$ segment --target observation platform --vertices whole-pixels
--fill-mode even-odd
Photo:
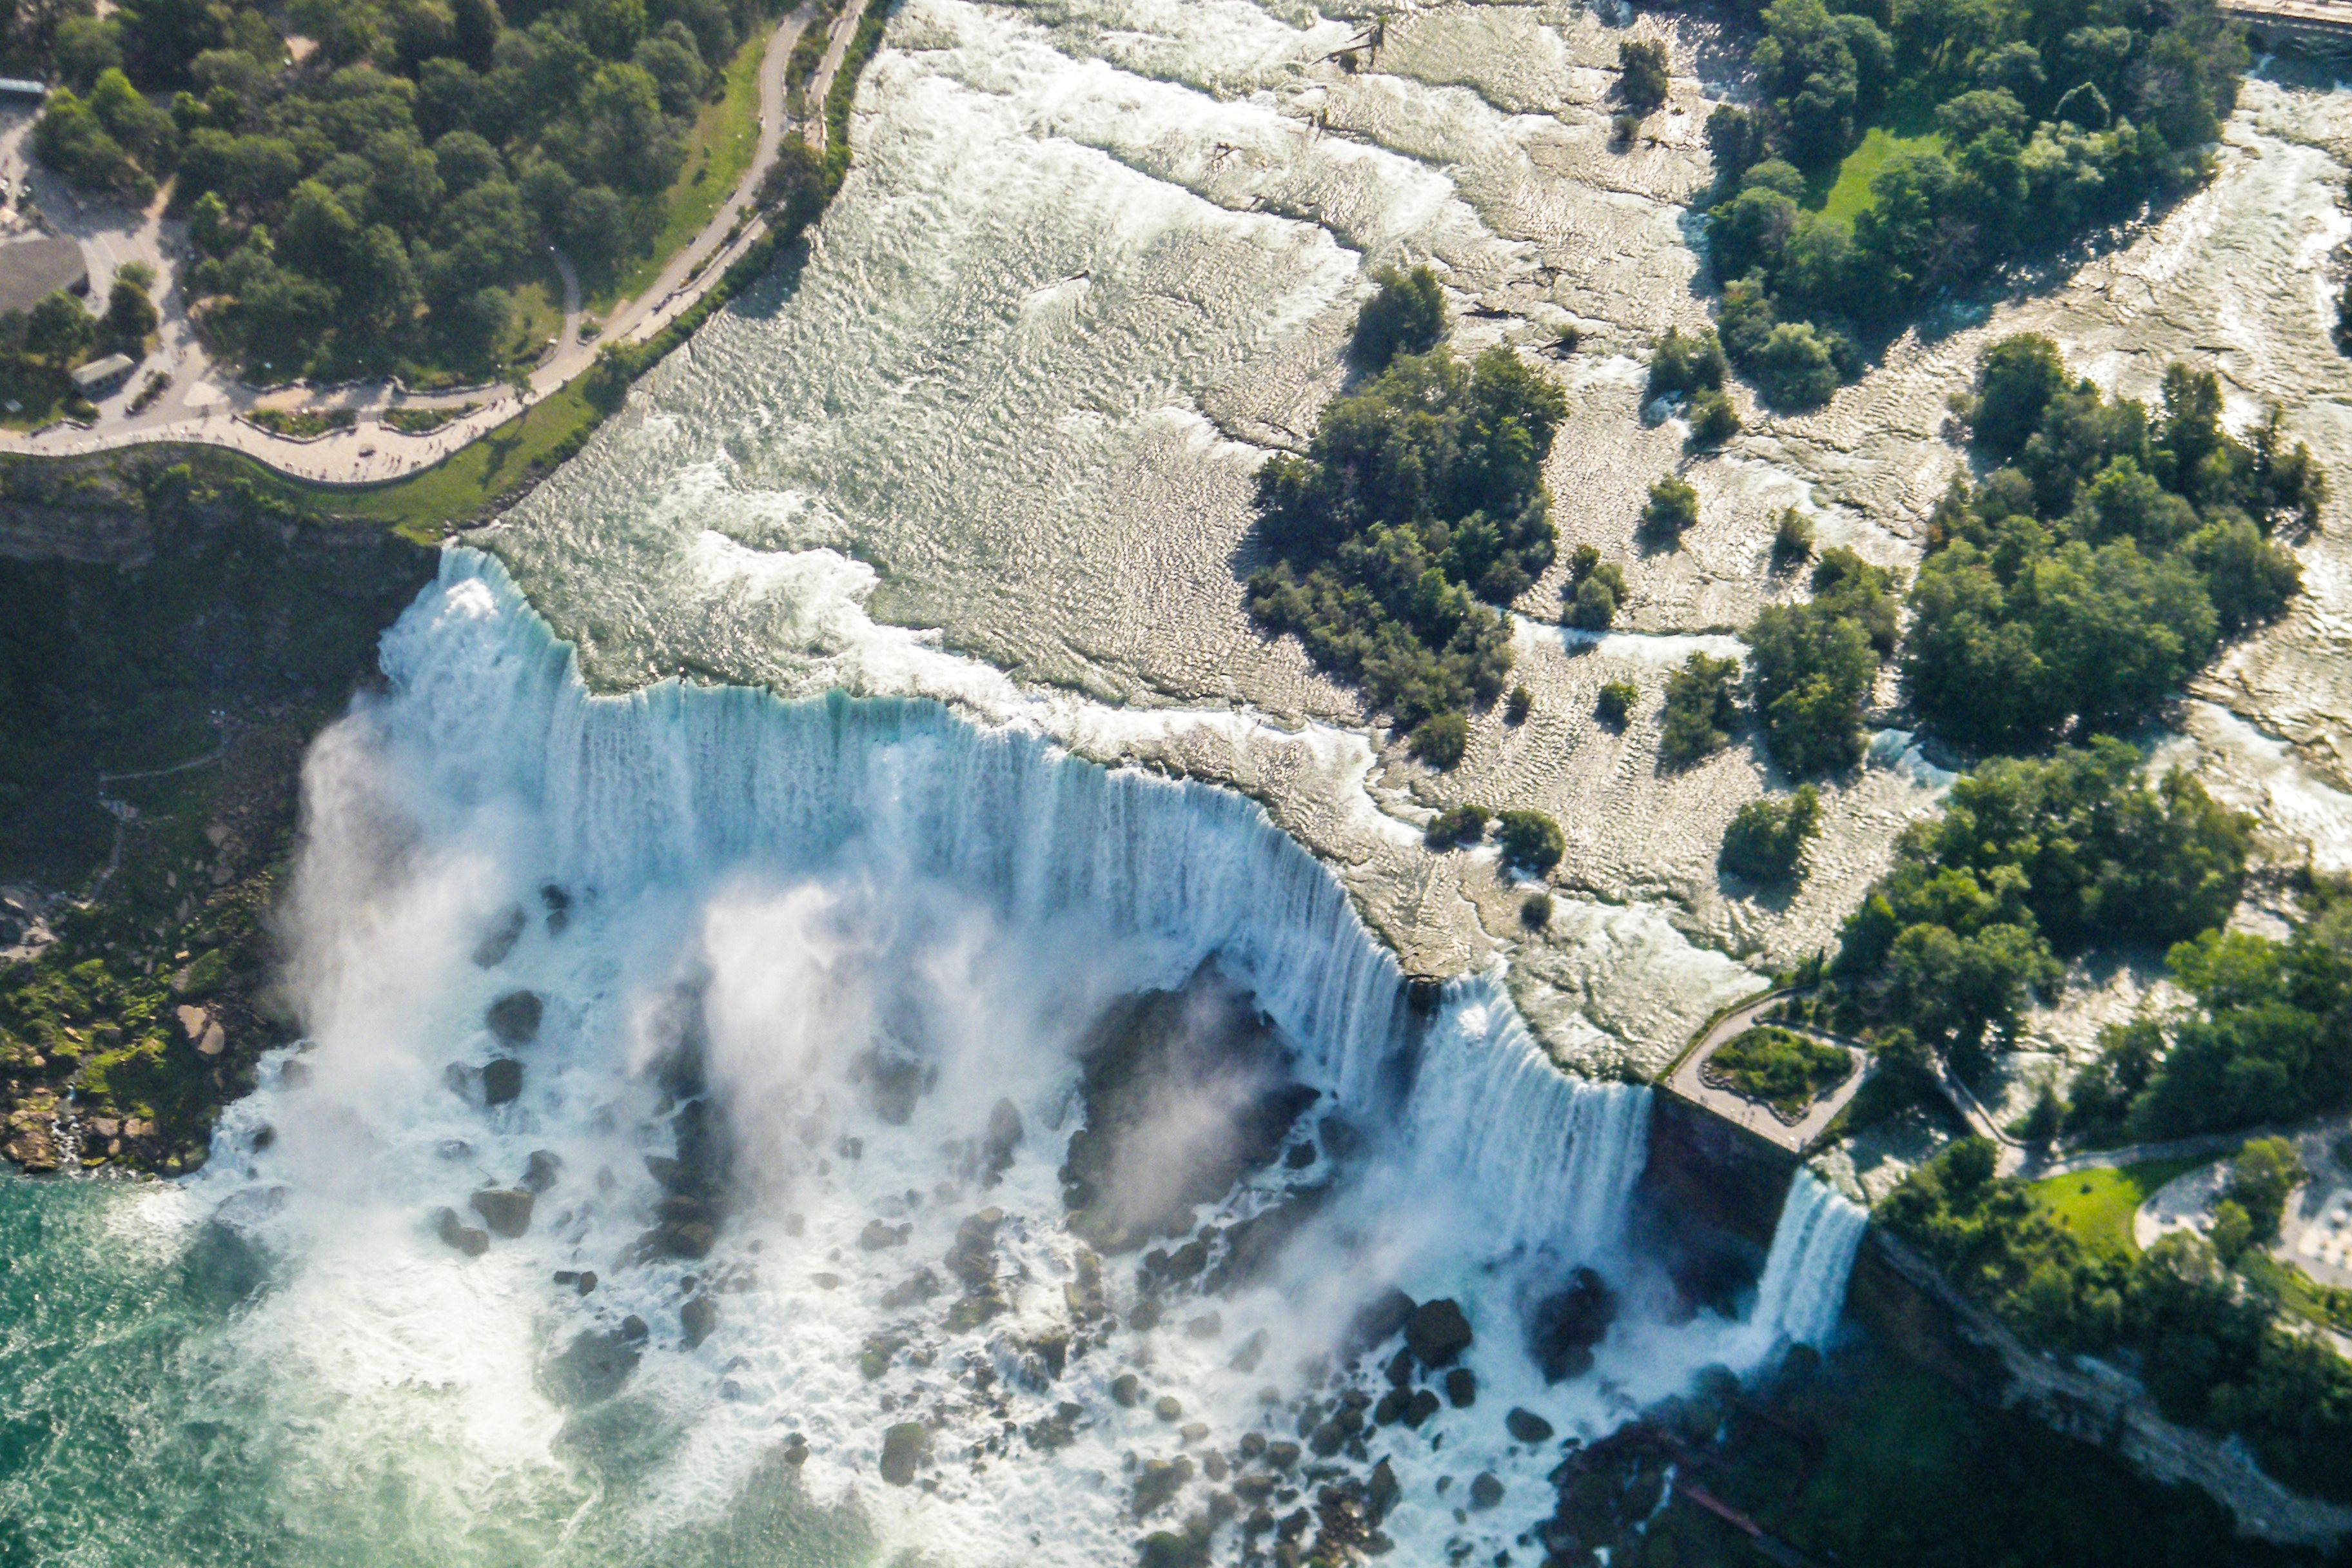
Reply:
[[[2352,0],[2221,0],[2218,7],[2221,14],[2242,24],[2259,39],[2279,45],[2304,46],[2320,53],[2352,53]]]

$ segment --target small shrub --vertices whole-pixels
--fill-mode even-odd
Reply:
[[[1533,696],[1525,686],[1514,687],[1507,700],[1505,714],[1506,722],[1515,726],[1524,723],[1532,710]]]
[[[1795,507],[1784,508],[1778,515],[1771,549],[1772,560],[1776,567],[1794,564],[1810,558],[1814,544],[1814,530],[1811,520]]]
[[[1610,583],[1596,572],[1577,586],[1568,614],[1569,625],[1578,629],[1597,632],[1607,630],[1612,625],[1619,600]]]
[[[1379,291],[1361,310],[1349,348],[1349,357],[1362,371],[1377,374],[1400,354],[1428,353],[1445,341],[1446,321],[1442,291],[1434,273],[1424,264],[1406,272],[1384,267],[1373,274]]]
[[[1434,767],[1449,770],[1459,763],[1466,748],[1469,731],[1467,716],[1457,710],[1433,714],[1422,721],[1412,732],[1411,746],[1415,754]]]
[[[1807,784],[1784,802],[1764,797],[1741,806],[1727,830],[1719,851],[1718,864],[1725,871],[1760,883],[1785,879],[1795,874],[1805,846],[1819,831],[1821,811],[1818,792]]]
[[[1633,682],[1620,679],[1605,683],[1600,689],[1596,703],[1596,712],[1602,721],[1613,726],[1622,727],[1628,720],[1639,695],[1638,689]]]
[[[1653,397],[1666,395],[1694,395],[1703,390],[1720,389],[1728,369],[1718,336],[1712,327],[1704,327],[1690,334],[1671,328],[1654,347],[1648,369],[1648,395]]]
[[[1719,390],[1706,389],[1699,392],[1692,399],[1686,414],[1691,426],[1690,443],[1697,447],[1718,446],[1739,433],[1742,427],[1737,412],[1727,396]]]
[[[1654,482],[1639,520],[1642,531],[1675,541],[1699,520],[1698,498],[1694,488],[1677,476],[1669,475]]]
[[[1565,838],[1557,823],[1546,814],[1530,810],[1505,810],[1497,817],[1497,838],[1506,862],[1538,875],[1548,874],[1559,862],[1564,853]]]
[[[1670,82],[1668,52],[1663,43],[1648,38],[1622,41],[1619,51],[1621,76],[1618,91],[1622,101],[1638,114],[1646,114],[1662,105],[1667,97]]]
[[[1444,849],[1479,841],[1484,836],[1490,815],[1483,806],[1466,804],[1450,807],[1440,813],[1424,829],[1425,845],[1433,849]]]
[[[1531,930],[1541,930],[1549,926],[1553,913],[1553,900],[1548,892],[1536,892],[1528,896],[1521,904],[1520,918],[1523,924]]]
[[[1685,665],[1669,676],[1661,721],[1660,761],[1668,768],[1684,768],[1727,745],[1738,713],[1733,684],[1739,668],[1735,660],[1694,653]]]
[[[1640,132],[1641,118],[1632,113],[1619,113],[1612,119],[1612,136],[1613,143],[1622,148],[1630,146]]]

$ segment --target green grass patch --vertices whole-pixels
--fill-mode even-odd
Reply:
[[[1773,1026],[1759,1026],[1744,1032],[1716,1050],[1702,1068],[1702,1079],[1718,1079],[1738,1093],[1768,1105],[1786,1121],[1801,1121],[1807,1109],[1822,1094],[1843,1081],[1853,1070],[1852,1058],[1846,1050],[1817,1041],[1795,1031]]]
[[[533,480],[577,451],[601,418],[576,380],[564,389],[463,447],[432,468],[405,479],[369,489],[304,485],[278,479],[278,483],[297,492],[310,509],[382,523],[419,542],[435,542],[451,524],[475,517],[498,498]]]
[[[1809,182],[1807,205],[1816,208],[1826,217],[1850,225],[1872,199],[1871,183],[1881,168],[1898,153],[1920,153],[1943,150],[1942,137],[1936,132],[1909,136],[1895,135],[1883,127],[1873,127],[1863,141],[1833,171],[1816,174]]]
[[[759,139],[759,72],[772,31],[764,28],[745,41],[727,67],[723,93],[702,106],[680,174],[664,196],[665,223],[648,255],[629,266],[588,300],[588,308],[602,312],[651,287],[667,263],[699,233],[732,194],[751,162]]]
[[[2073,1233],[2089,1248],[2128,1258],[2139,1252],[2133,1233],[2134,1217],[2138,1208],[2160,1187],[2179,1175],[2210,1163],[2210,1157],[2151,1161],[2120,1168],[2098,1168],[2049,1178],[2029,1184],[2036,1208]]]

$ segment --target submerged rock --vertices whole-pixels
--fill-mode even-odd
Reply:
[[[1506,1415],[1506,1426],[1513,1439],[1521,1443],[1534,1445],[1548,1441],[1554,1434],[1554,1428],[1547,1419],[1522,1407],[1514,1407]]]
[[[534,1207],[534,1197],[531,1192],[520,1188],[492,1188],[478,1191],[470,1195],[469,1204],[492,1234],[510,1239],[521,1237],[528,1229]]]
[[[562,1167],[562,1159],[550,1151],[539,1150],[531,1152],[527,1158],[525,1171],[518,1185],[531,1194],[543,1194],[555,1184]]]
[[[1348,1339],[1353,1353],[1376,1346],[1403,1331],[1418,1310],[1414,1300],[1402,1290],[1390,1286],[1359,1310],[1352,1321]]]
[[[716,1305],[706,1296],[698,1294],[687,1301],[680,1310],[681,1327],[686,1344],[690,1348],[698,1348],[716,1328],[718,1315]]]
[[[880,1474],[886,1483],[898,1487],[912,1485],[917,1468],[929,1455],[930,1442],[929,1431],[919,1421],[896,1423],[885,1432],[879,1462]]]
[[[491,1003],[485,1016],[486,1026],[501,1045],[510,1048],[529,1044],[537,1038],[543,1017],[543,1002],[538,994],[525,989],[503,994]]]
[[[436,1212],[434,1220],[436,1235],[444,1244],[469,1257],[478,1257],[487,1253],[488,1247],[488,1236],[484,1230],[467,1226],[454,1208],[443,1207]]]
[[[1194,1475],[1193,1465],[1188,1458],[1181,1456],[1171,1460],[1152,1459],[1145,1461],[1139,1470],[1131,1491],[1130,1505],[1134,1517],[1140,1519],[1166,1505]]]
[[[551,1398],[561,1405],[581,1405],[601,1400],[617,1393],[635,1369],[642,1356],[636,1342],[643,1334],[632,1337],[625,1328],[583,1331],[542,1369],[542,1380]]]
[[[525,929],[527,919],[524,910],[518,905],[509,907],[480,939],[472,953],[472,961],[477,966],[487,969],[503,963],[512,951]]]

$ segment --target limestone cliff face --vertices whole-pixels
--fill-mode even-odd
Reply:
[[[248,1086],[254,1059],[286,1034],[269,1002],[269,915],[297,827],[300,764],[310,740],[375,673],[375,641],[431,574],[432,553],[373,529],[315,522],[246,483],[222,459],[152,448],[73,462],[0,464],[0,885],[47,913],[38,929],[13,921],[0,962],[0,1154],[30,1171],[105,1164],[176,1172],[202,1160],[215,1110]]]

